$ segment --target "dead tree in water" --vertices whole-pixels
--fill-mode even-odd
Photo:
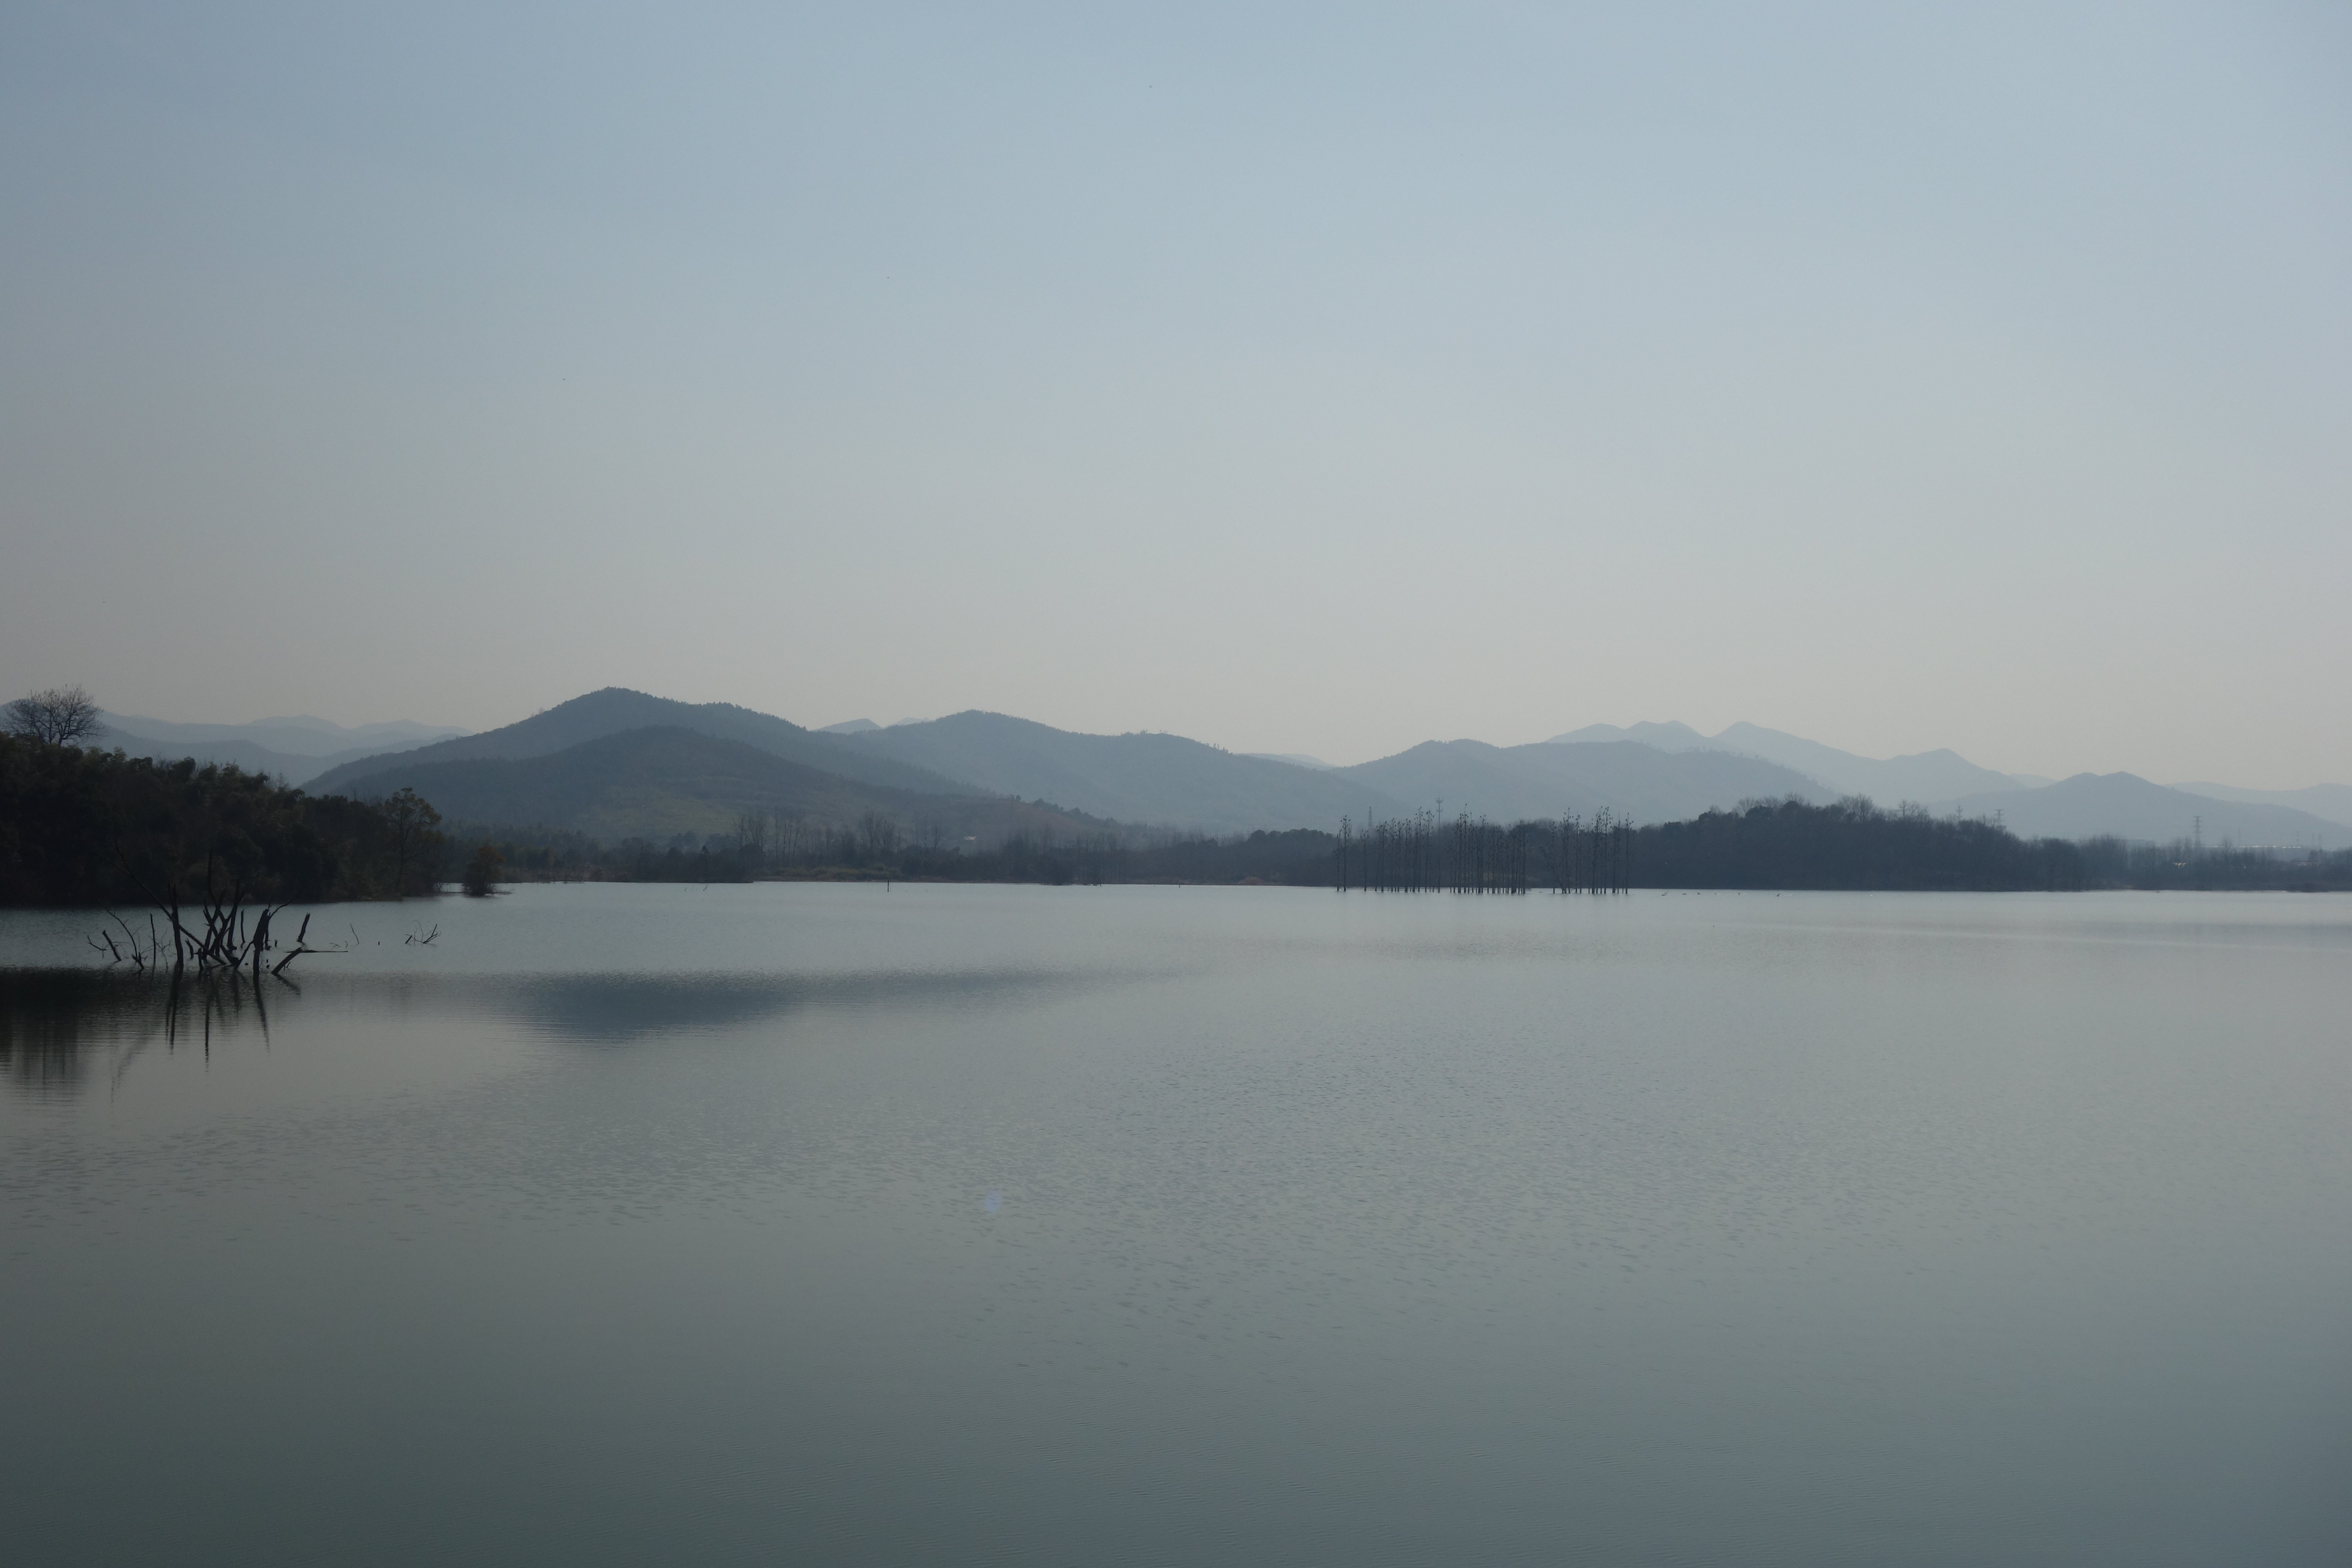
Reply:
[[[1368,823],[1360,833],[1350,821],[1343,819],[1337,881],[1341,890],[1403,891],[1427,889],[1440,885],[1441,868],[1434,812],[1425,809],[1405,818]]]
[[[1630,890],[1631,861],[1633,831],[1630,823],[1616,817],[1604,806],[1588,823],[1570,814],[1548,826],[1553,858],[1555,889],[1561,892],[1621,892]]]
[[[273,938],[273,921],[286,908],[285,904],[247,903],[247,883],[242,874],[229,877],[224,889],[215,856],[207,854],[201,901],[193,907],[184,905],[176,879],[166,880],[161,891],[144,889],[154,912],[149,916],[147,941],[142,945],[135,931],[118,915],[110,916],[130,940],[127,951],[106,931],[89,942],[119,963],[129,962],[141,970],[163,970],[164,932],[157,929],[154,915],[161,915],[168,927],[172,973],[177,976],[192,967],[200,974],[236,976],[248,969],[257,986],[264,972],[266,953],[284,952],[267,972],[278,978],[296,959],[307,953],[339,950],[310,948],[306,943],[310,916],[306,914],[289,949]]]
[[[1450,865],[1445,881],[1454,891],[1525,893],[1528,885],[1528,855],[1531,839],[1538,830],[1534,824],[1523,823],[1505,827],[1481,816],[1474,820],[1466,812],[1458,816],[1449,837]]]

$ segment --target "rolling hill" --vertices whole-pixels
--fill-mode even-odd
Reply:
[[[379,794],[416,783],[417,770],[448,762],[493,759],[518,760],[551,754],[589,741],[648,728],[676,728],[740,743],[804,767],[887,788],[937,795],[984,793],[959,780],[883,756],[853,749],[844,737],[813,731],[781,719],[728,703],[688,704],[618,688],[609,688],[574,699],[510,725],[404,752],[385,763],[369,759],[335,768],[311,782],[310,792]]]
[[[1044,800],[1100,817],[1221,833],[1299,827],[1335,829],[1343,816],[1393,815],[1402,809],[1397,801],[1342,773],[1234,753],[1175,735],[1142,732],[1102,736],[1065,731],[1034,721],[974,710],[927,722],[901,724],[844,737],[846,748],[964,781],[981,790]]]
[[[532,756],[457,758],[417,763],[398,774],[452,823],[572,828],[604,841],[730,832],[743,811],[764,810],[838,826],[853,825],[867,810],[886,813],[911,834],[933,829],[952,840],[973,835],[992,843],[1018,829],[1068,837],[1108,826],[1031,804],[965,794],[940,795],[898,790],[814,769],[743,742],[669,726],[635,729]]]

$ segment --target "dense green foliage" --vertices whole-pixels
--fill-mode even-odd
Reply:
[[[208,894],[256,901],[305,901],[394,897],[434,890],[441,847],[432,807],[410,794],[377,803],[312,796],[229,766],[163,763],[107,752],[0,736],[0,904],[64,906],[204,901]]]
[[[1592,819],[1529,820],[1506,826],[1464,815],[1449,824],[1428,813],[1342,831],[1341,885],[1391,889],[1446,889],[1462,891],[1605,890],[1631,888],[1957,890],[2078,889],[2089,884],[2085,856],[2076,845],[2056,840],[2025,841],[1982,819],[1937,818],[1914,807],[1886,812],[1860,798],[1823,806],[1793,798],[1705,812],[1688,820],[1633,828],[1601,813]]]
[[[1634,883],[1653,888],[1894,890],[2074,890],[2087,886],[2085,860],[2076,845],[2057,839],[2023,840],[1984,819],[1936,817],[1917,809],[1885,811],[1860,798],[1821,806],[1793,800],[1744,805],[1738,811],[1708,811],[1690,820],[1643,827],[1633,848]]]
[[[1936,817],[1916,807],[1885,811],[1864,799],[1851,799],[1828,806],[1796,802],[1745,803],[1739,809],[1641,829],[1633,850],[1635,884],[1654,888],[1895,890],[2076,890],[2089,889],[2292,890],[2352,890],[2352,851],[2309,852],[2289,858],[2263,850],[2127,843],[2118,838],[2022,838],[1983,818]]]

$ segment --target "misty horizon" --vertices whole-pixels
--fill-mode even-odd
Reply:
[[[1335,758],[1272,750],[1246,750],[1197,735],[1185,736],[1239,754],[1284,761],[1307,757],[1314,765],[1342,769],[1383,759],[1426,742],[1470,740],[1502,746],[1546,743],[1586,729],[1627,730],[1686,728],[1694,731],[1699,740],[1713,743],[1726,731],[1745,726],[1795,736],[1797,732],[1735,719],[1712,734],[1675,719],[1636,721],[1627,724],[1594,721],[1524,739],[1498,739],[1485,735],[1425,735],[1393,750],[1372,756]],[[530,714],[517,714],[478,728],[444,724],[407,717],[348,722],[309,715],[275,715],[241,721],[206,716],[173,717],[110,712],[108,716],[133,723],[142,721],[184,727],[255,728],[278,723],[314,722],[333,725],[339,731],[353,734],[403,724],[438,734],[468,734],[497,728]],[[2260,793],[2286,793],[2315,785],[2342,783],[2333,779],[2306,779],[2287,783],[2255,783],[2242,777],[2189,780],[2161,779],[2147,770],[2127,766],[2110,768],[2079,768],[2061,772],[2001,768],[1969,755],[1964,760],[2003,774],[2029,788],[2088,773],[2096,777],[2121,773],[2176,786],[2195,783],[2242,788]],[[1948,752],[1958,754],[1957,747],[1937,746],[1883,759],[1818,736],[1797,737],[1868,761],[1895,761]],[[774,715],[814,731],[834,731],[858,720],[838,720],[822,725],[787,714]],[[873,722],[877,729],[892,729],[935,721],[952,713]],[[1180,731],[1155,726],[1140,726],[1129,730],[1110,731],[1070,731],[1080,734],[1176,734]],[[1002,710],[981,708],[958,711],[996,714],[1043,723],[1033,715],[1003,713]],[[703,699],[669,699],[675,700],[722,702],[742,707],[753,706],[724,697]],[[1719,749],[1738,752],[1743,748],[1727,742]],[[546,704],[531,710],[531,713],[542,712],[558,704]]]
[[[337,14],[17,7],[0,19],[0,233],[11,263],[0,306],[0,675],[13,692],[79,681],[125,713],[413,713],[476,730],[616,683],[830,721],[986,708],[1091,734],[1160,728],[1242,752],[1375,758],[1437,735],[1529,742],[1583,722],[1668,715],[1709,734],[1745,720],[1881,759],[1946,748],[2003,771],[2220,779],[2275,788],[2352,777],[2352,728],[2336,721],[2352,361],[2352,28],[2337,8],[2166,6],[1884,13],[1481,9],[974,15],[943,7],[684,13],[656,26],[508,8]]]

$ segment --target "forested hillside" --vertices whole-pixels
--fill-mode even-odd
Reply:
[[[2078,845],[2057,839],[2025,840],[1986,820],[1937,817],[1916,810],[1885,811],[1861,800],[1822,805],[1787,801],[1703,814],[1695,818],[1642,829],[1633,850],[1636,885],[1657,888],[1881,890],[2078,890],[2094,884],[2090,868]]]

